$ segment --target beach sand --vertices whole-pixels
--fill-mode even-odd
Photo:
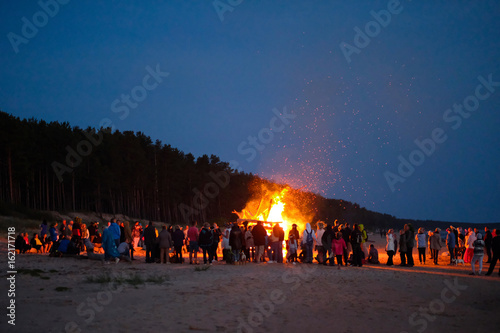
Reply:
[[[484,277],[488,264],[483,269],[483,276],[470,276],[470,265],[448,266],[449,257],[440,256],[440,266],[434,266],[429,258],[426,265],[417,264],[411,268],[381,265],[365,265],[361,268],[353,267],[332,267],[314,264],[262,264],[228,265],[219,262],[202,271],[203,265],[175,264],[145,264],[143,253],[139,252],[132,263],[104,264],[98,261],[70,258],[55,258],[40,254],[16,255],[15,267],[18,272],[15,276],[15,326],[7,324],[8,299],[6,240],[2,239],[0,244],[3,255],[0,264],[2,268],[2,315],[1,332],[190,332],[194,331],[219,332],[466,332],[495,331],[500,325],[500,279],[497,268],[491,277]],[[372,235],[374,243],[379,250],[381,261],[385,263],[385,240]],[[112,282],[96,283],[88,280],[103,280],[111,276]],[[418,264],[418,255],[414,249],[414,258]],[[25,274],[37,269],[43,272]],[[133,281],[119,284],[117,280]],[[398,255],[394,264],[399,264]]]

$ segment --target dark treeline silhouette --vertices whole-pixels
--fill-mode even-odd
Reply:
[[[252,196],[259,195],[254,190],[264,183],[269,189],[282,190],[286,185],[272,183],[255,175],[234,170],[215,155],[195,157],[159,141],[153,142],[151,138],[140,132],[120,132],[102,128],[97,134],[95,129],[71,127],[69,123],[47,122],[35,119],[23,120],[0,111],[0,214],[5,214],[14,207],[25,207],[30,210],[49,211],[92,211],[97,213],[122,214],[139,218],[174,223],[185,223],[190,220],[207,221],[229,221],[238,218],[232,211],[241,211]],[[294,190],[294,205],[311,217],[311,223],[321,219],[331,223],[335,220],[362,223],[370,227],[393,227],[416,221],[398,219],[390,215],[373,212],[344,200],[330,199],[305,191]]]
[[[98,213],[124,214],[140,218],[167,221],[183,221],[185,217],[205,221],[215,216],[228,218],[235,206],[244,206],[249,194],[246,185],[256,176],[231,170],[228,163],[223,162],[215,155],[195,158],[192,154],[185,154],[177,149],[157,141],[153,143],[149,137],[139,132],[101,130],[98,135],[90,128],[83,130],[77,127],[72,127],[66,122],[62,123],[31,119],[25,121],[0,111],[0,201],[8,205],[21,205],[34,210],[77,211],[94,211]],[[222,172],[232,175],[226,187],[219,186],[213,178]],[[179,206],[186,207],[184,217]]]

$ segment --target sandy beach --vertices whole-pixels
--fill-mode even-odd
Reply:
[[[0,333],[157,333],[161,332],[286,333],[500,333],[500,1],[361,0],[353,1],[261,1],[241,0],[129,1],[3,0],[0,13],[0,30],[3,34],[0,73]],[[350,264],[341,266],[319,263],[329,248]],[[204,264],[203,251],[212,258],[218,241],[217,261]],[[487,276],[491,258],[499,259],[493,272]],[[189,255],[199,247],[197,262],[190,263]],[[482,259],[482,270],[466,262]],[[427,245],[424,264],[418,260],[423,247]],[[391,261],[385,250],[388,233]],[[430,246],[440,255],[430,259]],[[378,257],[377,265],[365,262]]]
[[[417,265],[411,268],[381,265],[366,265],[361,268],[349,267],[338,268],[314,264],[262,264],[230,265],[218,263],[203,271],[204,265],[174,264],[145,264],[143,253],[139,252],[132,263],[104,264],[98,261],[70,258],[54,258],[44,254],[31,254],[15,255],[15,298],[7,298],[8,282],[6,255],[2,255],[3,268],[2,307],[5,312],[2,321],[2,332],[188,332],[195,331],[218,332],[315,332],[319,331],[350,332],[468,332],[491,331],[500,324],[500,279],[497,268],[492,276],[478,276],[469,276],[470,265],[447,266],[448,257],[440,257],[440,266],[434,266],[429,259],[426,265]],[[8,300],[15,299],[15,326],[7,324]],[[375,235],[375,243],[380,253],[381,262],[385,263],[384,241]],[[2,252],[6,253],[6,239],[1,239]]]

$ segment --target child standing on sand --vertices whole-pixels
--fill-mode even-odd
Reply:
[[[369,254],[367,260],[368,263],[375,264],[380,264],[378,257],[378,252],[376,248],[375,248],[373,244],[370,244],[369,249]]]
[[[288,247],[287,258],[288,262],[292,262],[292,264],[296,264],[297,260],[298,240],[300,238],[299,233],[297,229],[297,224],[292,224],[292,228],[289,232],[288,239]]]
[[[344,252],[344,250],[347,250],[347,246],[343,238],[342,237],[340,232],[337,232],[334,237],[332,241],[332,251],[330,265],[333,266],[333,255],[335,255],[337,262],[338,267],[342,266],[342,259]]]

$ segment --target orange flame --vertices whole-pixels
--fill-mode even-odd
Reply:
[[[279,222],[285,233],[285,239],[288,239],[288,233],[292,228],[292,224],[297,224],[299,231],[304,230],[306,224],[311,219],[292,204],[285,202],[292,198],[291,197],[293,191],[289,191],[289,188],[285,188],[280,191],[270,189],[262,183],[261,193],[262,192],[260,201],[257,199],[251,200],[247,203],[245,208],[240,212],[233,212],[238,215],[240,219],[258,220],[272,222]]]

